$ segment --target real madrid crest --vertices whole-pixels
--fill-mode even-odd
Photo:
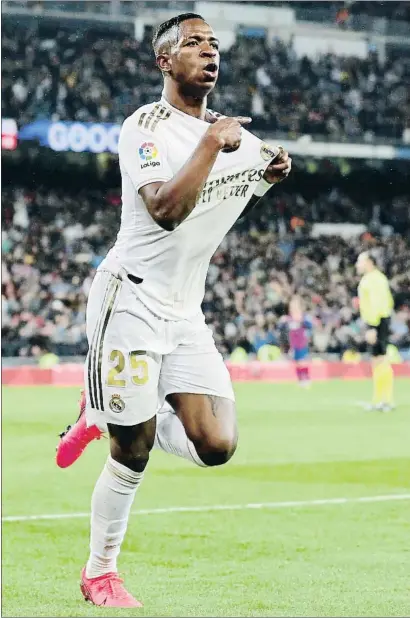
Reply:
[[[267,143],[263,142],[261,144],[260,150],[260,154],[263,160],[267,161],[270,160],[274,158],[276,153],[275,152]]]
[[[125,406],[124,402],[121,398],[119,394],[113,394],[110,399],[109,406],[112,411],[116,413],[120,413],[124,410]]]

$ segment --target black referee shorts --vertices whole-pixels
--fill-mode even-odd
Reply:
[[[371,356],[382,356],[386,355],[387,351],[387,347],[389,342],[390,324],[390,317],[385,318],[381,318],[379,325],[375,327],[369,326],[369,328],[375,328],[377,332],[377,340],[375,344],[368,346],[368,351]]]

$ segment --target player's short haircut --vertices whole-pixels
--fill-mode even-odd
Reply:
[[[160,50],[164,43],[176,43],[179,35],[179,25],[185,21],[192,19],[200,19],[205,21],[201,15],[193,13],[185,13],[174,17],[160,24],[156,29],[153,36],[152,43],[153,49],[156,57],[159,54]]]
[[[358,259],[367,259],[369,260],[374,264],[372,265],[377,266],[377,261],[374,255],[373,255],[368,251],[363,251],[363,252],[359,254]]]

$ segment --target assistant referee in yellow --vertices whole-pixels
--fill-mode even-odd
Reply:
[[[393,370],[386,354],[389,339],[390,319],[394,306],[394,302],[387,277],[378,268],[375,258],[366,251],[359,255],[356,265],[357,271],[362,277],[358,287],[361,317],[367,326],[366,339],[372,359],[373,383],[373,408],[383,411],[390,411],[393,407]]]

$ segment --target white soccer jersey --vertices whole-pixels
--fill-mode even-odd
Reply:
[[[141,107],[124,122],[119,139],[119,159],[122,178],[122,208],[121,225],[115,245],[100,267],[109,270],[122,267],[129,273],[143,280],[137,287],[139,297],[152,312],[159,317],[170,320],[188,319],[199,313],[204,294],[206,276],[211,258],[224,237],[245,208],[274,153],[265,143],[244,129],[240,148],[236,152],[219,154],[198,201],[190,215],[173,231],[165,231],[152,219],[139,193],[140,188],[149,183],[170,180],[190,157],[209,126],[206,122],[188,115],[172,106],[163,97],[161,101]]]

